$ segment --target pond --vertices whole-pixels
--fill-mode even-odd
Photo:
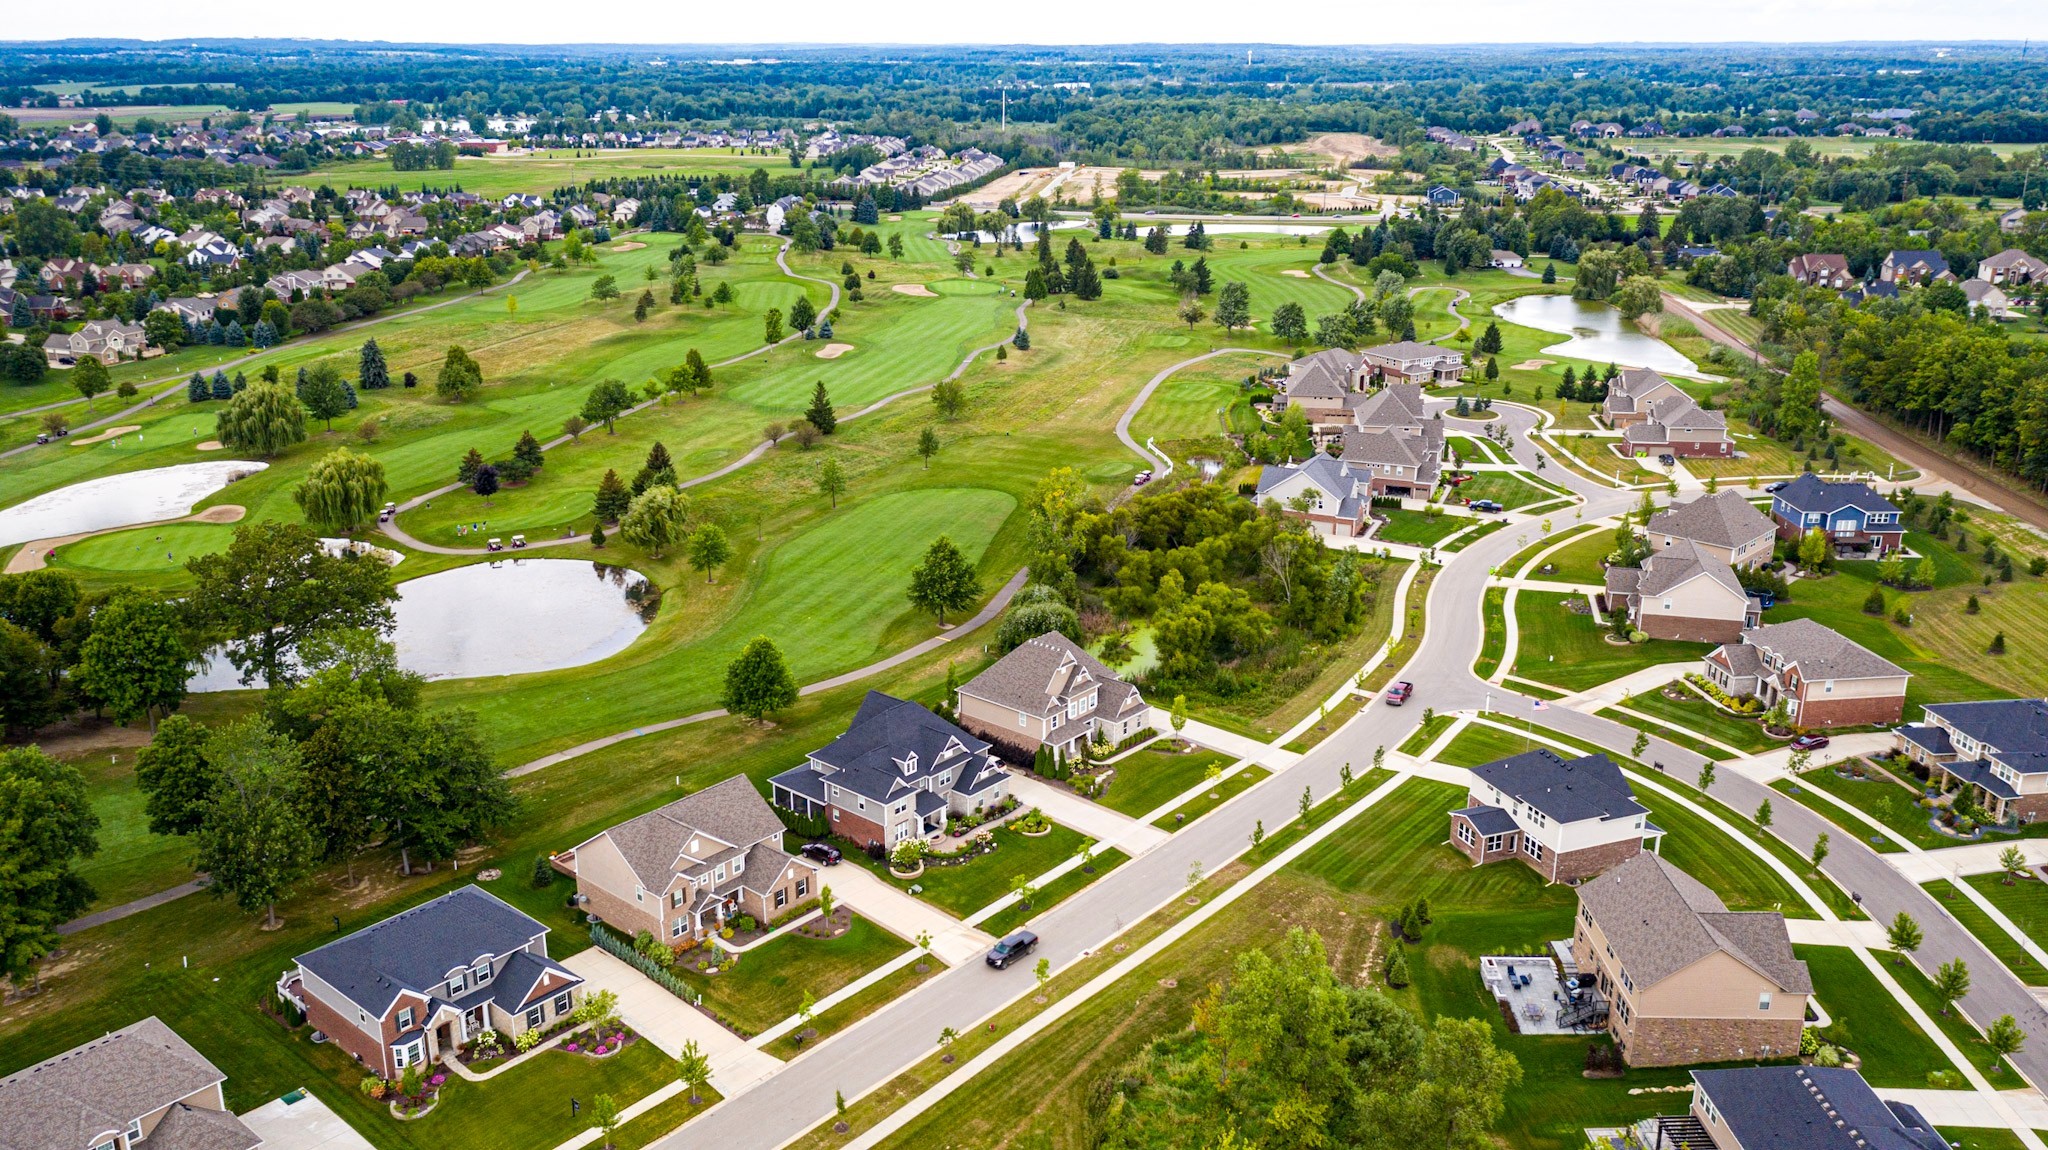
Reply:
[[[469,565],[399,583],[393,636],[400,665],[429,679],[464,678],[555,670],[596,662],[627,648],[645,629],[659,598],[643,575],[630,569],[578,560],[510,559]],[[224,659],[214,658],[188,685],[193,692],[241,689],[237,670]]]
[[[268,467],[262,462],[217,460],[124,473],[93,479],[54,490],[0,511],[0,546],[148,523],[185,516],[199,502],[235,480]]]
[[[1498,304],[1492,310],[1498,317],[1521,326],[1571,336],[1567,341],[1543,348],[1544,353],[1628,367],[1648,368],[1664,373],[1690,376],[1699,374],[1698,366],[1666,343],[1637,331],[1610,303],[1577,300],[1567,295],[1531,294]]]

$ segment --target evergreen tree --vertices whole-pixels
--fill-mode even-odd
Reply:
[[[1020,324],[1011,342],[1014,347],[1020,351],[1030,350],[1030,342],[1027,328]]]
[[[593,513],[600,522],[616,522],[623,516],[630,505],[631,497],[625,485],[620,479],[615,469],[608,469],[601,480],[594,498]]]
[[[188,402],[195,403],[205,402],[211,398],[211,392],[206,380],[202,374],[195,372],[188,383],[187,390]]]
[[[237,393],[224,373],[217,371],[213,377],[211,383],[212,398],[216,400],[229,400]]]
[[[820,379],[816,384],[810,403],[805,412],[805,416],[824,436],[833,434],[837,425],[836,413],[829,399],[824,382]]]
[[[366,390],[381,390],[389,387],[391,382],[385,358],[373,337],[362,345],[359,354],[359,379],[361,387]]]
[[[478,472],[484,465],[485,461],[478,449],[471,447],[458,464],[458,480],[462,485],[467,486],[473,482]]]
[[[527,465],[534,471],[541,469],[545,462],[543,448],[529,430],[524,429],[513,451],[513,456]]]

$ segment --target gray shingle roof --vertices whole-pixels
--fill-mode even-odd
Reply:
[[[647,890],[667,890],[690,840],[702,836],[730,848],[745,848],[765,839],[778,839],[784,829],[780,820],[747,776],[737,775],[606,830],[600,837],[609,837]],[[716,851],[701,848],[694,857],[704,860]]]
[[[1775,912],[1730,912],[1712,891],[1654,853],[1643,852],[1581,885],[1580,902],[1590,912],[1640,993],[1717,952],[1726,952],[1787,993],[1810,993],[1813,986],[1805,963],[1794,957],[1782,915]]]
[[[888,802],[905,789],[925,789],[924,780],[939,773],[953,774],[951,790],[972,793],[985,785],[984,776],[994,769],[989,762],[989,743],[915,703],[870,690],[845,733],[810,756],[814,762],[826,765],[829,782],[872,800]],[[786,777],[814,769],[809,765],[785,773]]]
[[[1347,430],[1342,435],[1341,461],[1354,464],[1403,466],[1413,469],[1416,481],[1433,484],[1440,469],[1439,461],[1427,438],[1387,431],[1369,431]],[[1359,477],[1369,480],[1370,474]]]
[[[1478,833],[1485,836],[1503,835],[1515,832],[1518,828],[1510,814],[1500,808],[1482,804],[1453,811],[1452,815],[1466,818]]]
[[[263,1140],[231,1112],[180,1104],[167,1111],[143,1145],[152,1150],[254,1150]]]
[[[1368,430],[1424,424],[1428,419],[1426,402],[1419,384],[1395,383],[1359,397],[1353,408],[1353,418],[1360,430]]]
[[[1094,689],[1098,695],[1094,714],[1115,719],[1143,705],[1137,689],[1121,680],[1115,672],[1057,631],[1044,634],[1021,644],[959,689],[960,693],[1036,717],[1064,715],[1069,699]]]
[[[226,1076],[164,1023],[152,1016],[0,1079],[0,1150],[83,1150],[97,1135],[122,1130],[132,1121],[223,1081]],[[242,1126],[247,1139],[237,1144],[223,1144],[222,1150],[244,1150],[258,1141]]]
[[[1644,561],[1637,591],[1644,595],[1659,595],[1703,575],[1716,581],[1739,597],[1747,595],[1732,568],[1725,562],[1701,549],[1690,540],[1683,540],[1671,547],[1655,552]]]
[[[1777,499],[1797,511],[1828,513],[1846,506],[1872,512],[1897,512],[1898,508],[1861,481],[1825,482],[1810,472],[1796,478],[1775,494]]]
[[[1538,749],[1473,768],[1473,774],[1509,798],[1518,800],[1560,823],[1571,823],[1593,818],[1612,819],[1648,814],[1636,800],[1618,767],[1602,753],[1567,761],[1548,749]]]
[[[1708,1099],[1741,1146],[1752,1150],[1948,1150],[1945,1139],[1912,1105],[1880,1100],[1856,1070],[1790,1065],[1692,1071],[1697,1091]]]
[[[1676,387],[1670,381],[1654,370],[1634,367],[1623,369],[1608,385],[1608,393],[1605,403],[1606,410],[1610,413],[1633,413],[1637,408],[1638,401],[1649,392],[1661,386]]]
[[[1809,619],[1795,619],[1745,630],[1742,639],[1763,653],[1777,656],[1780,666],[1796,665],[1805,680],[1859,679],[1907,676],[1906,671],[1824,625]]]
[[[1652,516],[1647,526],[1651,534],[1666,534],[1711,545],[1733,548],[1774,532],[1772,521],[1735,491],[1721,491],[1683,504],[1677,504]]]
[[[381,1017],[403,990],[421,993],[446,980],[450,971],[521,949],[549,928],[473,883],[297,957],[298,963],[372,1014]]]

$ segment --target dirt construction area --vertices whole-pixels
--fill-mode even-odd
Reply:
[[[1103,200],[1114,199],[1116,191],[1116,181],[1123,168],[1102,166],[1080,166],[1073,168],[1031,168],[1010,172],[961,198],[963,202],[979,210],[993,209],[1006,197],[1021,202],[1032,197],[1063,198],[1084,204],[1099,193]],[[1155,170],[1140,170],[1146,180],[1158,180],[1165,173]]]
[[[1337,167],[1347,167],[1354,161],[1377,157],[1381,158],[1399,155],[1399,149],[1370,136],[1357,133],[1321,133],[1299,144],[1275,145],[1261,150],[1268,155],[1310,153],[1326,157]]]

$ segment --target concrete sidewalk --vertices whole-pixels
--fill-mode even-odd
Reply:
[[[1014,770],[1010,778],[1010,790],[1025,806],[1037,808],[1056,823],[1070,827],[1094,839],[1102,846],[1114,846],[1133,857],[1164,842],[1170,833],[1132,817],[1081,797],[1069,789]]]
[[[1880,1088],[1875,1091],[1883,1100],[1909,1103],[1937,1126],[1974,1127],[1979,1128],[2008,1126],[2008,1118],[1998,1112],[2002,1103],[2030,1128],[2048,1128],[2048,1100],[2037,1090],[2004,1090],[1991,1094],[1969,1091],[1902,1088]]]
[[[921,933],[931,934],[933,953],[949,966],[956,966],[975,958],[995,941],[992,936],[961,922],[936,907],[898,889],[856,863],[848,862],[824,870],[820,886],[832,888],[835,898],[912,945]]]
[[[587,990],[609,990],[618,995],[620,1018],[672,1058],[678,1055],[686,1043],[694,1040],[705,1053],[714,1059],[746,1049],[745,1041],[608,951],[595,945],[563,960],[563,965],[584,979]]]
[[[1260,742],[1255,739],[1218,728],[1190,718],[1178,736],[1190,742],[1228,754],[1234,759],[1250,759],[1270,768],[1283,769],[1300,760],[1301,754]],[[1146,724],[1162,732],[1172,732],[1170,710],[1154,706],[1150,711]]]

